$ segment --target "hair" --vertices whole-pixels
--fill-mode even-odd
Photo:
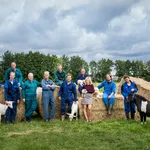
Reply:
[[[57,67],[61,66],[62,68],[62,64],[58,64]]]
[[[66,77],[71,76],[72,78],[72,74],[68,73],[67,73]]]
[[[11,62],[11,65],[14,63],[16,66],[16,62]]]
[[[86,86],[86,81],[89,80],[91,86],[92,82],[91,77],[86,77],[85,80],[85,84]]]
[[[32,74],[34,73],[29,72],[31,73],[28,73],[28,76],[31,75],[35,76]]]
[[[45,71],[44,74],[48,73],[49,75],[49,71]]]
[[[125,79],[130,77],[128,75],[124,75],[123,79],[124,78]]]
[[[15,75],[15,72],[10,72],[10,76],[11,74]]]

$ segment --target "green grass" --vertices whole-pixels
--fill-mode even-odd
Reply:
[[[45,122],[40,118],[34,118],[31,123],[18,123],[14,125],[8,125],[2,124],[0,127],[0,150],[68,150],[72,149],[81,150],[136,150],[150,150],[150,122],[146,125],[140,125],[139,121],[115,120],[101,122],[89,123],[80,120],[76,121],[74,120],[71,122],[67,120],[63,122],[59,120],[54,120],[51,122]]]

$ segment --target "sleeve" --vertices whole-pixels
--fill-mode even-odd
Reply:
[[[62,97],[63,89],[63,84],[65,83],[62,83],[60,87],[60,89],[58,95],[60,97]]]
[[[75,81],[76,84],[78,84],[79,77],[79,75]]]
[[[37,87],[42,87],[41,83],[37,81],[36,80]]]
[[[117,84],[113,83],[112,91],[115,95],[116,91],[116,85]]]
[[[104,87],[104,82],[106,81],[104,81],[99,85],[96,87],[99,89],[101,88]]]
[[[19,86],[18,86],[17,95],[17,100],[20,100],[20,90]],[[17,84],[18,85],[18,82]]]
[[[8,100],[8,84],[6,82],[4,85],[4,97],[5,101]]]
[[[5,82],[9,80],[9,72],[10,74],[9,70],[7,70],[4,77]]]
[[[64,81],[66,81],[66,72],[64,72]]]
[[[92,93],[96,92],[95,91],[95,89],[92,83]]]
[[[54,76],[55,82],[59,82],[61,80],[59,80],[56,72],[55,71]]]
[[[73,91],[72,91],[74,96],[74,100],[72,101],[77,101],[77,95],[76,86],[77,85],[73,84]]]
[[[23,77],[22,73],[19,69],[19,77],[20,75],[19,79],[19,83],[22,83]]]
[[[128,95],[128,93],[125,93],[124,90],[123,84],[121,87],[121,94],[125,97],[129,96]]]
[[[137,92],[138,90],[136,83],[134,83],[134,92]]]
[[[43,79],[41,82],[42,88],[45,92],[46,91],[50,90],[50,88],[46,86],[45,82],[44,81]]]
[[[51,90],[53,90],[54,91],[56,87],[55,83],[52,81],[52,85]]]
[[[26,81],[22,86],[22,98],[25,99],[25,93],[26,85]]]

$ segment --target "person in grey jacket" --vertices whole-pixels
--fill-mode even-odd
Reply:
[[[56,87],[54,82],[53,81],[49,79],[49,73],[50,72],[46,71],[44,73],[44,78],[41,83],[42,85],[42,96],[44,108],[44,120],[47,121],[52,120],[54,118],[55,112],[55,106],[54,95],[54,91]],[[50,106],[50,113],[49,110],[49,104]]]

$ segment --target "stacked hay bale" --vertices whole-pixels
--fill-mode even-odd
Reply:
[[[138,78],[130,77],[130,80],[136,83],[138,90],[138,92],[137,93],[143,96],[149,100],[150,100],[150,82],[148,82],[140,78]],[[121,86],[124,82],[124,79],[122,78],[118,86],[117,90],[117,94],[121,94]]]
[[[37,88],[37,96],[38,110],[41,117],[43,118],[44,116],[43,102],[42,99],[42,88]],[[54,92],[54,97],[56,108],[55,117],[53,118],[60,118],[60,108],[61,102],[58,97],[58,93],[60,88],[61,87],[57,86]]]
[[[16,120],[19,121],[21,120],[24,115],[25,111],[25,107],[23,101],[22,102],[22,97],[21,95],[21,100],[19,104],[17,106],[17,116]],[[4,104],[4,87],[0,87],[0,103]],[[21,89],[20,92],[21,94]]]

